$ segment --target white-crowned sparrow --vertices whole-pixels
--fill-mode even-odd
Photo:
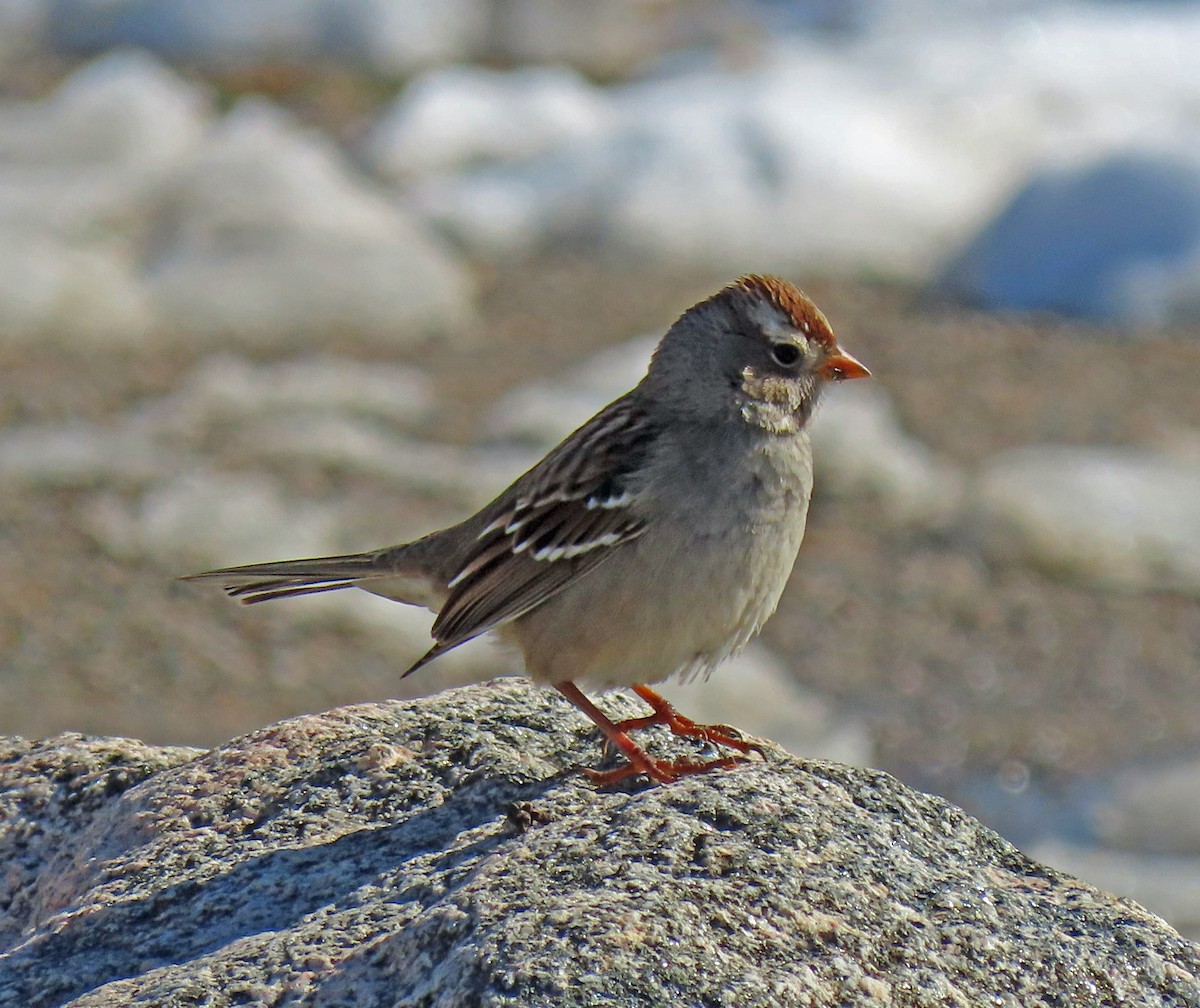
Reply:
[[[840,349],[824,316],[801,291],[776,277],[745,276],[685,312],[663,337],[639,386],[601,410],[476,515],[416,541],[360,554],[256,564],[192,575],[217,581],[246,603],[352,587],[437,612],[431,633],[436,643],[406,674],[489,629],[520,648],[529,677],[553,685],[592,719],[629,764],[591,777],[605,784],[639,773],[661,782],[738,761],[736,756],[704,762],[654,760],[627,733],[652,724],[745,753],[755,748],[720,726],[696,725],[643,683],[707,674],[755,635],[775,609],[801,544],[812,485],[811,452],[807,426],[826,382],[868,376],[866,367]],[[595,688],[631,686],[655,711],[648,717],[613,724],[574,683],[580,680]]]

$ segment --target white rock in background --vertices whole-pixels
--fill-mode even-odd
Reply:
[[[838,712],[829,702],[801,686],[761,643],[754,642],[739,655],[717,669],[709,679],[686,683],[666,682],[653,687],[677,706],[682,714],[700,723],[727,723],[750,734],[772,740],[797,755],[864,766],[872,764],[874,756],[870,735],[865,725]]]
[[[631,128],[614,142],[620,156],[587,224],[615,246],[645,255],[742,271],[745,264],[787,271],[853,269],[866,262],[895,276],[922,276],[963,213],[978,199],[978,186],[961,154],[952,148],[928,149],[919,144],[913,110],[886,92],[872,93],[815,46],[799,53],[800,64],[786,63],[740,79],[725,74],[687,78],[629,90]],[[820,100],[813,100],[812,88],[823,83]]]
[[[0,478],[9,486],[21,484],[40,487],[142,486],[174,468],[174,457],[168,446],[159,442],[143,427],[127,424],[108,429],[78,422],[59,425],[40,425],[0,430]]]
[[[801,71],[783,66],[743,75],[700,73],[623,88],[613,93],[616,126],[597,137],[576,140],[523,165],[479,169],[417,187],[413,195],[421,209],[472,247],[493,255],[510,243],[519,252],[556,239],[595,239],[615,251],[634,252],[650,258],[742,271],[748,261],[772,269],[839,268],[870,262],[899,275],[922,277],[967,207],[978,201],[978,186],[958,151],[924,149],[913,136],[916,125],[912,111],[886,94],[870,94],[823,50],[812,46]],[[815,77],[825,84],[819,101],[810,101]]]
[[[193,431],[211,424],[242,422],[248,417],[305,414],[367,417],[401,428],[422,424],[431,418],[437,406],[432,381],[426,373],[413,366],[362,361],[320,353],[260,364],[231,354],[218,354],[202,361],[186,378],[177,391],[158,401],[143,405],[138,412],[162,425],[160,429],[181,427]]]
[[[960,511],[965,480],[962,473],[935,459],[930,449],[904,432],[886,391],[875,382],[858,382],[833,388],[825,394],[813,422],[812,431],[816,476],[821,493],[877,496],[892,521],[936,528],[950,522]]]
[[[262,346],[282,346],[342,333],[401,343],[433,332],[453,334],[468,326],[472,315],[472,287],[466,270],[435,237],[353,175],[333,145],[320,135],[297,128],[283,113],[260,101],[241,102],[220,126],[172,191],[147,277],[154,303],[166,329],[202,339],[233,339]]]
[[[976,165],[1002,185],[997,195],[1017,184],[1032,168],[1078,164],[1115,149],[1196,150],[1200,80],[1194,72],[1194,55],[1200,42],[1200,11],[1191,4],[1070,4],[1045,4],[1041,10],[999,10],[997,16],[947,18],[940,9],[937,24],[880,24],[872,40],[858,52],[861,71],[875,81],[890,81],[906,90],[906,100],[923,109],[926,141],[938,145],[948,143],[973,149]]]
[[[575,141],[597,136],[608,130],[614,114],[608,92],[587,82],[578,72],[566,67],[526,67],[503,72],[468,65],[438,68],[410,83],[377,123],[362,145],[365,159],[381,175],[398,180],[486,164],[517,161]]]
[[[1200,130],[1200,78],[1192,65],[1200,43],[1200,16],[1195,5],[994,4],[934,15],[935,6],[884,5],[866,29],[832,42],[808,32],[768,39],[746,52],[758,62],[737,73],[721,67],[720,55],[677,55],[658,79],[605,91],[560,89],[561,104],[528,95],[510,101],[494,89],[496,116],[466,133],[413,127],[411,143],[398,137],[395,171],[470,155],[504,158],[542,147],[525,162],[466,169],[419,186],[424,211],[486,256],[519,254],[564,240],[602,244],[610,251],[726,268],[867,269],[923,281],[1033,168],[1093,159],[1115,149],[1195,151]],[[664,39],[685,43],[699,36],[681,28],[695,4],[510,1],[493,8],[481,0],[423,4],[415,0],[289,0],[140,3],[133,0],[60,0],[47,27],[52,40],[84,50],[125,40],[155,45],[177,55],[202,53],[220,62],[257,61],[332,52],[404,69],[464,54],[486,33],[494,52],[627,66],[634,52],[664,51]],[[81,221],[114,197],[90,180],[53,200],[59,218]],[[86,141],[121,131],[97,129],[86,115],[72,132]],[[1196,283],[1164,294],[1194,310]],[[33,178],[12,191],[39,196],[44,183]],[[1152,275],[1137,286],[1176,285],[1176,278]],[[308,281],[321,267],[301,261],[293,270]],[[435,138],[452,148],[423,161]],[[0,219],[21,200],[0,196]],[[505,119],[511,132],[498,138],[491,123]],[[164,126],[154,131],[169,147],[173,131]],[[519,109],[541,109],[513,126]],[[588,105],[608,109],[589,123]],[[454,116],[469,117],[464,98]]]
[[[0,341],[52,340],[65,346],[76,342],[124,345],[145,343],[156,321],[136,269],[139,245],[165,180],[189,158],[203,136],[209,114],[207,95],[142,53],[112,53],[73,73],[50,97],[38,102],[0,105]]]
[[[1169,589],[1200,593],[1200,465],[1142,448],[1098,448],[1063,446],[1040,446],[1009,451],[990,460],[979,475],[971,492],[974,527],[985,551],[994,559],[1027,563],[1106,588],[1135,591]]]
[[[436,64],[468,60],[480,51],[488,32],[492,12],[489,0],[387,0],[357,0],[352,4],[341,0],[324,0],[321,12],[322,50],[364,62],[375,70],[392,75],[408,74]]]
[[[265,476],[212,471],[193,467],[153,485],[132,507],[115,494],[101,492],[83,505],[82,523],[106,550],[117,556],[172,561],[201,568],[240,559],[247,562],[292,556],[314,556],[340,552],[332,547],[338,540],[339,516],[337,507],[295,502],[275,481]]]
[[[564,163],[561,154],[553,153],[531,162],[425,178],[405,191],[413,210],[474,255],[492,261],[526,257],[553,245],[558,229],[555,221],[564,201],[575,197],[585,206],[592,197],[581,181],[580,170],[586,177],[603,176],[606,169],[584,158]]]
[[[1120,148],[1195,152],[1200,131],[1200,77],[1194,73],[1194,54],[1200,46],[1200,15],[1194,5],[1136,6],[1069,5],[1046,10],[985,12],[974,18],[881,18],[878,29],[834,45],[800,34],[765,43],[756,66],[736,74],[703,57],[676,60],[668,76],[610,90],[613,126],[598,135],[568,140],[523,164],[470,168],[418,187],[415,195],[426,213],[483,255],[524,254],[559,241],[596,243],[612,252],[742,271],[746,268],[876,270],[903,279],[926,280],[1032,169],[1048,164],[1072,164]]]
[[[609,402],[628,391],[645,376],[651,353],[661,337],[656,335],[638,338],[606,349],[576,365],[552,381],[538,382],[516,388],[501,396],[488,411],[483,426],[497,442],[513,442],[546,448],[555,444]]]
[[[57,346],[82,345],[114,347],[144,345],[150,338],[156,321],[145,291],[136,274],[131,255],[117,246],[64,239],[46,231],[0,225],[0,343],[51,342]]]
[[[1113,783],[1111,791],[1095,812],[1096,831],[1107,844],[1127,850],[1159,854],[1188,855],[1200,856],[1200,760],[1193,759],[1161,767],[1123,771]],[[1200,901],[1197,902],[1197,923],[1200,923]]]
[[[1129,898],[1150,909],[1182,933],[1194,939],[1200,938],[1200,858],[1156,856],[1073,846],[1058,841],[1037,844],[1028,854],[1033,859],[1075,876],[1121,897]]]
[[[514,479],[538,460],[536,456],[513,452],[482,451],[402,437],[374,423],[348,417],[312,414],[261,418],[240,428],[230,439],[229,446],[259,459],[361,474],[391,483],[408,492],[436,499],[461,508],[460,519],[492,499]]]
[[[95,231],[133,231],[153,206],[161,183],[188,160],[203,138],[211,114],[208,95],[144,53],[118,51],[98,59],[73,73],[48,98],[35,102],[0,105],[0,222],[7,229],[17,226],[80,240],[97,241]]]

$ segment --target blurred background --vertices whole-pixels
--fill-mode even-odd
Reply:
[[[351,702],[410,696],[515,670],[513,656],[479,641],[400,683],[397,673],[426,648],[430,616],[355,592],[246,609],[174,576],[216,565],[358,550],[403,540],[460,517],[485,501],[568,430],[639,379],[656,336],[686,307],[743,272],[776,271],[806,288],[877,380],[834,389],[817,420],[818,493],[794,581],[762,641],[706,685],[666,689],[693,717],[731,721],[805,754],[879,767],[956,801],[1037,857],[1145,904],[1194,936],[1200,928],[1200,2],[995,0],[0,0],[0,732],[38,737],[64,731],[132,735],[157,743],[211,745],[285,716]]]

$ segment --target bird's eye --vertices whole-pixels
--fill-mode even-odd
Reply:
[[[792,367],[799,361],[802,355],[799,347],[791,343],[775,343],[771,349],[771,355],[775,362],[783,367]]]

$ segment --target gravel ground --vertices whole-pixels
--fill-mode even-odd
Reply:
[[[873,502],[818,497],[796,577],[766,635],[802,678],[867,717],[875,732],[879,766],[951,789],[955,779],[1017,767],[1047,776],[1085,774],[1200,746],[1200,609],[1194,600],[1170,595],[1120,596],[1091,592],[1026,570],[992,568],[950,533],[935,536],[880,528]],[[399,667],[396,654],[346,631],[316,630],[272,618],[270,606],[246,611],[215,595],[173,582],[173,564],[125,561],[106,556],[77,524],[78,492],[47,492],[0,485],[0,732],[38,736],[65,729],[133,735],[157,742],[211,744],[279,717],[350,701],[386,698]],[[1007,321],[924,307],[912,293],[867,282],[807,280],[806,289],[829,315],[847,347],[867,362],[894,398],[906,428],[951,461],[968,466],[1000,449],[1037,442],[1149,444],[1200,432],[1200,332],[1172,331],[1134,336],[1038,320]],[[433,370],[441,395],[440,435],[464,444],[479,436],[479,417],[490,402],[513,385],[550,375],[603,346],[668,324],[681,309],[727,279],[558,260],[498,271],[486,279],[480,332],[464,347],[425,346],[411,358]],[[69,418],[100,421],[142,398],[167,392],[198,358],[190,349],[85,357],[54,351],[5,349],[0,342],[0,425]],[[365,480],[289,472],[288,485],[298,496],[353,499],[350,520],[363,548],[396,539],[398,529],[435,513],[427,501],[400,499]],[[326,349],[368,358],[375,351],[333,339]]]

